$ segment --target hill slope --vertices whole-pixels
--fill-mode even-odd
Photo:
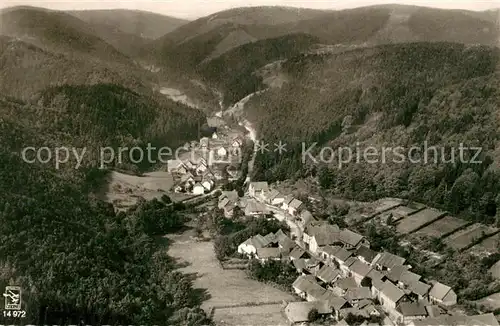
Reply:
[[[116,9],[112,10],[99,10],[69,11],[70,14],[78,18],[92,26],[98,36],[117,49],[131,57],[137,57],[145,46],[151,41],[164,35],[189,22],[190,21],[143,11],[133,10],[123,10]]]
[[[274,89],[253,98],[246,104],[247,116],[257,128],[260,138],[272,143],[280,140],[288,144],[288,152],[281,156],[268,153],[257,157],[255,170],[257,179],[275,180],[309,175],[323,166],[330,166],[331,170],[323,175],[323,185],[344,196],[365,200],[385,196],[408,197],[481,221],[491,222],[500,208],[500,197],[496,198],[496,190],[500,185],[500,132],[500,122],[497,109],[500,98],[499,50],[482,46],[473,47],[449,43],[413,43],[366,48],[329,55],[298,56],[282,64],[291,81],[280,89]],[[316,163],[307,156],[304,163],[302,154],[315,142],[319,143],[312,151],[312,155],[318,155],[322,145],[335,149],[345,147],[361,151],[361,162],[344,163],[339,170],[340,157],[336,156],[330,162]],[[437,146],[439,153],[443,147],[444,154],[439,154],[438,161],[412,163],[406,155],[415,144],[422,152],[425,140],[428,147]],[[479,164],[470,163],[474,152],[468,152],[469,163],[448,164],[442,161],[442,156],[449,160],[453,148],[457,158],[460,142],[466,147],[482,147]],[[382,148],[400,148],[407,159],[395,164],[389,155],[384,164],[381,157]],[[378,154],[375,164],[363,159],[363,151],[369,146],[374,146]],[[329,160],[331,151],[327,151],[324,157]]]
[[[31,7],[14,7],[5,9],[0,12],[0,34],[12,37],[18,38],[24,41],[54,52],[74,55],[89,56],[108,61],[129,64],[133,64],[128,58],[96,35],[95,30],[88,24],[67,13]]]

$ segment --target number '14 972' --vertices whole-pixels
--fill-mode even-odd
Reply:
[[[3,316],[6,317],[20,318],[24,318],[26,316],[26,312],[21,310],[19,311],[5,311],[4,309],[3,314]]]

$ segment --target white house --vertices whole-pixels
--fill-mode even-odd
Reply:
[[[379,296],[379,300],[383,307],[395,310],[400,302],[404,301],[405,297],[405,293],[395,285],[388,281],[386,281],[380,291]]]
[[[282,208],[283,210],[288,211],[289,207],[289,205],[294,199],[292,195],[286,195],[282,203]]]
[[[215,184],[213,180],[207,179],[202,182],[202,186],[204,187],[206,191],[211,191],[213,188]]]
[[[249,192],[250,196],[255,197],[260,197],[263,192],[265,192],[269,191],[269,187],[267,182],[251,182],[249,186]]]
[[[302,208],[303,204],[300,200],[296,199],[293,199],[288,205],[288,213],[291,215],[295,216],[299,213]]]
[[[215,131],[212,135],[212,139],[218,139],[218,135]]]
[[[195,172],[196,172],[197,175],[202,175],[208,170],[208,166],[205,163],[201,162],[200,162],[196,168]]]
[[[217,156],[221,158],[226,157],[228,154],[227,150],[223,147],[222,146],[218,148],[217,147],[216,154]]]
[[[172,173],[176,173],[183,174],[187,173],[187,169],[186,168],[181,160],[168,160],[167,163],[167,168],[168,172]]]
[[[197,183],[193,186],[192,193],[195,195],[200,195],[204,194],[205,190],[204,186],[202,184],[198,183]]]
[[[445,306],[454,306],[457,302],[457,295],[450,287],[438,282],[434,282],[434,283],[429,293],[429,297],[431,301],[441,304]]]
[[[255,236],[248,239],[244,242],[239,245],[238,248],[238,253],[247,255],[248,256],[254,255],[257,253],[257,249],[263,248],[269,245],[269,241],[263,236],[259,234]]]

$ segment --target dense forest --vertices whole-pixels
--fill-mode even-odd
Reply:
[[[256,124],[262,138],[269,142],[281,140],[288,144],[289,152],[279,156],[274,153],[259,154],[256,161],[255,178],[272,181],[314,175],[319,176],[322,187],[337,194],[362,200],[369,200],[386,196],[402,197],[420,201],[470,219],[487,223],[498,221],[500,177],[498,170],[498,122],[497,107],[500,102],[498,66],[499,50],[493,48],[445,43],[414,43],[355,50],[339,54],[310,56],[300,55],[288,61],[283,68],[295,78],[280,90],[271,90],[251,99],[246,108],[248,117]],[[302,163],[302,141],[308,149],[313,143],[317,143],[312,155],[317,157],[322,146],[364,149],[372,145],[380,152],[383,147],[402,147],[407,150],[413,146],[423,148],[424,144],[438,148],[437,161],[412,163],[408,160],[395,163],[389,159],[384,163],[380,160],[374,164],[363,161],[340,165],[338,156],[329,164],[316,164],[312,160]],[[475,151],[466,153],[468,160],[461,162],[456,153],[454,163],[449,163],[453,152],[458,150],[461,143],[467,148],[482,147],[481,154],[474,159],[482,163],[470,163]]]

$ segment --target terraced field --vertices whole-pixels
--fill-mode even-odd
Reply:
[[[490,237],[484,240],[478,244],[472,247],[470,250],[471,253],[479,255],[487,255],[495,253],[500,251],[500,233],[497,233],[497,234]]]
[[[421,234],[432,237],[440,238],[445,236],[469,224],[469,222],[455,217],[450,216],[446,216],[440,219],[418,231],[417,230],[417,234]]]
[[[451,235],[445,238],[444,243],[448,245],[452,248],[456,250],[461,250],[471,245],[480,238],[485,235],[494,233],[497,230],[486,226],[479,223],[477,223],[470,226],[465,229]]]
[[[414,214],[405,217],[397,224],[396,229],[399,234],[406,234],[414,232],[418,230],[422,227],[431,222],[436,220],[445,215],[445,212],[438,210],[430,208],[429,207]]]

